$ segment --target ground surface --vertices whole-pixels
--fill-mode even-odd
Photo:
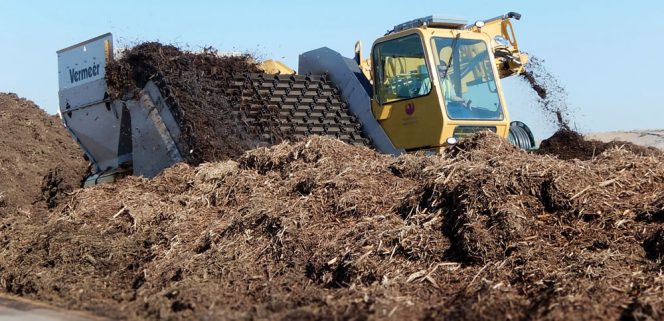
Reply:
[[[643,130],[623,131],[619,131],[590,134],[586,136],[591,139],[595,139],[606,142],[615,141],[613,140],[631,142],[635,144],[655,147],[664,150],[664,129],[657,130]]]
[[[44,304],[15,297],[11,297],[0,295],[0,321],[100,321],[109,320],[100,317],[94,316],[79,312],[69,310],[65,310]]]

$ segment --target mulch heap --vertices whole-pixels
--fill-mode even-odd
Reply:
[[[26,216],[30,213],[47,207],[55,207],[65,192],[69,192],[79,187],[87,169],[87,163],[83,158],[83,154],[62,124],[58,117],[49,115],[32,102],[11,93],[0,93],[0,216],[19,212]],[[0,236],[4,233],[0,227]]]
[[[224,319],[396,319],[445,320],[551,319],[661,320],[664,316],[664,279],[662,275],[664,248],[664,164],[662,156],[641,156],[623,148],[611,148],[591,159],[565,161],[553,156],[522,152],[494,134],[480,132],[438,157],[407,155],[393,159],[367,149],[320,137],[251,150],[238,159],[195,166],[179,164],[151,180],[129,177],[118,182],[77,191],[48,215],[47,221],[15,227],[0,254],[0,284],[4,291],[70,308],[83,309],[114,318],[161,320]]]
[[[540,143],[538,153],[556,155],[559,159],[569,160],[574,159],[589,160],[603,153],[604,151],[615,148],[619,148],[628,150],[635,154],[645,156],[660,156],[664,154],[660,149],[653,147],[640,146],[629,142],[619,141],[614,141],[606,143],[596,140],[592,140],[586,139],[578,132],[566,129],[559,129],[554,135]]]

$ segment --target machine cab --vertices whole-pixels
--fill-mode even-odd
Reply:
[[[374,43],[372,50],[372,67],[373,91],[372,111],[395,146],[410,151],[424,149],[436,149],[445,145],[447,140],[452,137],[458,138],[482,130],[490,130],[504,137],[508,136],[509,120],[495,61],[491,36],[476,30],[467,29],[465,21],[427,17],[396,26],[392,32]]]

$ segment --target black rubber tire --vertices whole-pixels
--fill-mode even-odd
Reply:
[[[511,143],[521,149],[528,150],[536,149],[536,145],[534,137],[527,125],[522,122],[518,121],[513,121],[510,125],[508,138]]]

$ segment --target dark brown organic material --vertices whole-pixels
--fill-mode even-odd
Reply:
[[[69,308],[82,309],[117,318],[158,320],[227,319],[421,319],[489,320],[502,319],[661,319],[664,306],[664,281],[661,277],[661,222],[664,163],[661,156],[641,156],[623,148],[610,148],[590,160],[570,162],[521,151],[489,132],[470,137],[440,157],[409,155],[395,159],[332,139],[319,137],[252,150],[235,161],[208,163],[195,168],[182,163],[152,180],[130,177],[116,183],[77,191],[42,223],[27,222],[14,229],[0,255],[0,281],[3,291]]]
[[[598,156],[608,149],[616,148],[620,148],[628,150],[636,154],[646,156],[658,156],[663,154],[661,150],[653,147],[645,147],[628,142],[614,141],[607,143],[595,140],[587,140],[579,133],[570,130],[560,129],[551,137],[542,141],[539,148],[538,153],[543,154],[555,155],[561,159],[568,160],[573,159],[588,160]]]
[[[65,192],[69,192],[79,187],[85,172],[87,163],[83,158],[83,154],[68,133],[57,116],[49,116],[32,102],[11,93],[0,93],[0,215],[4,212],[32,212],[33,203],[46,204],[50,207],[55,207]]]

